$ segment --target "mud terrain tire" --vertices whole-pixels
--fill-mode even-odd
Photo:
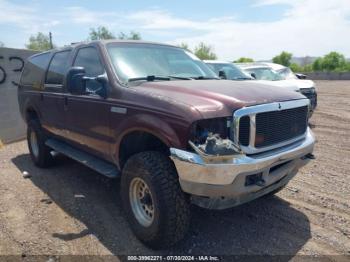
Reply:
[[[138,239],[148,246],[154,249],[159,249],[166,248],[176,243],[184,237],[189,227],[190,221],[190,206],[188,198],[185,193],[181,190],[176,169],[172,161],[165,155],[159,152],[148,151],[136,154],[128,159],[122,171],[121,186],[121,190],[122,200],[126,216],[134,233]],[[139,213],[135,212],[135,205],[138,211],[135,199],[134,188],[134,183],[139,183],[141,188],[146,188],[146,192],[148,191],[152,199],[147,201],[152,206],[146,206],[146,213],[153,214],[150,219],[142,220],[137,214],[143,213],[142,208]],[[141,205],[146,201],[141,201]]]
[[[51,154],[50,153],[51,149],[47,146],[45,145],[46,137],[43,131],[39,122],[40,121],[34,120],[30,120],[28,124],[27,131],[27,140],[31,158],[35,165],[42,168],[51,166],[53,162],[53,158]]]

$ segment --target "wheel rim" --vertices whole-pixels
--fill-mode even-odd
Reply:
[[[129,196],[131,207],[135,217],[140,224],[146,227],[150,226],[154,219],[154,208],[152,195],[148,186],[144,180],[140,178],[134,178],[130,184],[129,192]]]
[[[32,150],[33,155],[37,158],[39,155],[39,149],[37,137],[36,133],[33,131],[31,131],[30,138],[31,152]]]

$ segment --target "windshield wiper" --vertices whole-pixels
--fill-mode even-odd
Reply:
[[[220,78],[214,77],[207,77],[203,76],[199,76],[197,77],[191,77],[192,79],[199,80],[209,80],[216,79],[216,80]]]
[[[147,75],[149,76],[133,78],[128,79],[128,82],[142,81],[146,81],[151,82],[157,80],[166,81],[170,81],[172,79],[189,80],[194,80],[194,78],[190,77],[185,77],[169,75],[170,76],[165,76]]]
[[[233,78],[233,80],[254,80],[252,78],[244,77],[236,77],[238,78]]]
[[[145,81],[150,81],[148,82],[152,81],[157,80],[169,81],[170,79],[170,77],[158,76],[153,75],[149,75],[149,76],[142,77],[130,78],[129,77],[128,82],[140,81],[144,80]]]
[[[170,75],[167,77],[171,78],[183,80],[194,80],[194,78],[192,77],[186,77],[176,76]]]

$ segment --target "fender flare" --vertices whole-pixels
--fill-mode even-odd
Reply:
[[[154,136],[164,143],[168,147],[181,147],[181,142],[177,134],[173,128],[166,122],[158,117],[153,116],[145,114],[138,114],[125,119],[118,125],[118,129],[114,131],[115,142],[112,146],[112,155],[113,159],[120,169],[119,162],[119,151],[122,140],[129,134],[136,131],[144,132]]]
[[[30,111],[34,111],[37,115],[40,122],[42,118],[40,110],[38,109],[34,103],[31,103],[29,98],[27,98],[23,104],[24,104],[23,109],[22,116],[25,122],[27,122],[27,112]]]

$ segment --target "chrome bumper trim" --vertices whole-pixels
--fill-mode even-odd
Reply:
[[[252,174],[268,170],[272,167],[285,162],[298,159],[312,152],[314,147],[315,139],[310,129],[308,128],[305,139],[284,147],[270,151],[254,155],[247,155],[239,154],[232,156],[223,158],[215,156],[211,158],[203,158],[198,154],[174,148],[170,148],[171,158],[175,164],[179,177],[180,181],[192,183],[203,184],[216,185],[220,186],[232,184],[238,175],[243,174]]]

